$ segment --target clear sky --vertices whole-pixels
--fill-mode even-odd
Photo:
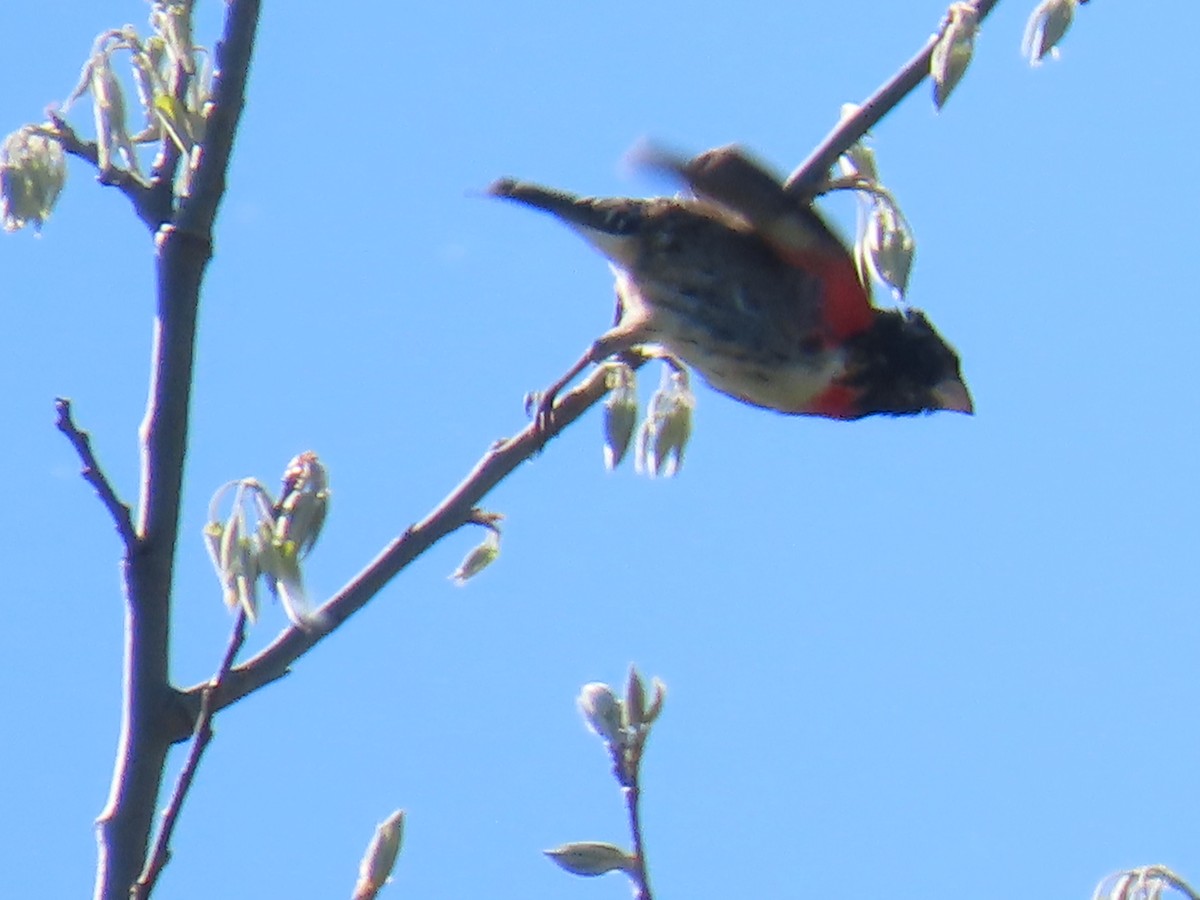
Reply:
[[[883,177],[902,202],[920,243],[910,294],[960,351],[979,414],[840,423],[771,415],[699,387],[695,434],[679,478],[659,481],[602,469],[599,413],[592,412],[488,499],[506,517],[501,560],[463,589],[446,578],[481,535],[461,532],[430,551],[284,680],[221,716],[159,891],[166,898],[347,896],[374,823],[403,806],[410,821],[391,897],[627,897],[618,876],[584,882],[557,871],[539,852],[567,840],[628,840],[603,751],[573,709],[582,683],[621,680],[631,660],[671,688],[646,764],[645,815],[652,876],[661,897],[1084,897],[1111,870],[1160,861],[1200,879],[1195,820],[1199,774],[1196,355],[1200,310],[1195,294],[1196,4],[1094,2],[1083,8],[1058,62],[1031,71],[1018,52],[1030,0],[1005,0],[983,29],[974,66],[940,116],[923,88],[874,132]],[[203,302],[173,643],[175,680],[190,686],[213,672],[231,624],[199,538],[209,496],[222,482],[251,474],[274,484],[290,456],[313,448],[331,469],[332,515],[307,571],[314,592],[328,596],[459,482],[492,441],[524,425],[521,396],[552,381],[611,320],[611,276],[600,257],[546,217],[479,196],[491,179],[509,174],[588,194],[653,194],[668,186],[620,167],[623,153],[643,136],[688,153],[738,141],[786,172],[827,133],[843,102],[862,99],[920,46],[944,10],[940,2],[569,3],[451,1],[419,5],[366,2],[352,19],[318,2],[268,3]],[[107,795],[117,731],[121,620],[114,532],[53,423],[53,397],[67,395],[122,495],[133,500],[152,311],[152,245],[122,199],[73,162],[67,192],[40,239],[26,233],[0,238],[0,460],[7,618],[1,633],[0,896],[83,897],[96,864],[91,823]],[[14,129],[69,92],[96,32],[146,18],[141,1],[0,5],[6,71],[0,131]],[[285,623],[273,606],[249,639],[253,650]],[[202,3],[199,37],[211,43],[222,5]],[[840,198],[826,208],[847,227],[854,205]]]

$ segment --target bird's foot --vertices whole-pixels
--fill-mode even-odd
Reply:
[[[527,416],[533,419],[537,431],[544,435],[550,430],[553,422],[554,407],[558,391],[554,389],[543,391],[537,391],[526,393],[524,400],[524,408]]]

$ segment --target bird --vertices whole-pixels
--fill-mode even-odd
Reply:
[[[692,367],[716,390],[750,405],[789,414],[851,421],[874,415],[901,416],[943,410],[972,414],[974,409],[957,354],[920,310],[876,307],[848,248],[809,202],[789,194],[777,176],[737,145],[713,149],[690,159],[652,150],[642,153],[642,164],[678,177],[690,191],[686,196],[639,198],[586,198],[519,179],[500,178],[486,193],[549,213],[568,225],[609,260],[616,280],[617,312],[615,324],[594,341],[565,375],[540,395],[537,420],[549,424],[556,395],[588,366],[633,349],[651,347]]]

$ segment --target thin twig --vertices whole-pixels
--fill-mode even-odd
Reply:
[[[214,734],[211,724],[217,709],[214,699],[230,671],[234,661],[244,642],[246,634],[246,615],[244,610],[239,609],[225,653],[215,674],[201,693],[200,712],[193,731],[193,742],[167,807],[164,812],[161,825],[146,865],[130,893],[131,900],[144,900],[149,897],[161,872],[170,859],[170,842],[176,823],[202,757]]]
[[[268,647],[234,669],[218,694],[218,709],[226,707],[287,674],[289,666],[358,611],[395,576],[440,539],[470,521],[483,498],[508,475],[540,451],[550,441],[608,393],[606,369],[598,366],[580,385],[558,397],[549,427],[543,432],[533,422],[512,439],[501,440],[486,452],[467,477],[430,513],[384,549],[381,554],[315,613],[316,627],[306,631],[295,627],[286,628]],[[183,690],[182,702],[195,711],[205,684]],[[186,740],[187,733],[174,733],[174,741]],[[643,357],[632,361],[635,369],[647,361]]]
[[[94,142],[81,139],[67,121],[60,116],[56,110],[49,109],[47,115],[53,127],[43,130],[45,134],[57,140],[65,152],[89,163],[96,169],[98,182],[116,188],[128,198],[137,216],[154,233],[171,215],[170,202],[164,204],[156,192],[153,184],[148,184],[134,173],[116,166],[100,167],[98,145]]]
[[[932,54],[948,21],[944,20],[936,33],[930,37],[923,48],[894,76],[873,93],[861,106],[856,113],[840,122],[807,158],[788,178],[784,186],[787,191],[803,199],[810,199],[816,193],[839,157],[858,141],[893,109],[929,75]],[[975,5],[978,21],[983,22],[1000,0],[978,0]]]
[[[83,465],[82,476],[94,488],[113,520],[117,531],[128,552],[134,548],[138,541],[133,524],[131,508],[119,498],[100,465],[93,451],[89,434],[78,428],[73,419],[70,399],[57,397],[55,404],[57,415],[56,426],[67,438],[74,448]]]
[[[630,761],[626,781],[623,787],[632,842],[632,850],[635,862],[635,870],[629,874],[635,885],[635,900],[652,900],[652,894],[645,855],[645,846],[640,813],[640,778],[641,746],[636,749],[636,758]]]

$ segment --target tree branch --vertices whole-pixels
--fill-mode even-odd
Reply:
[[[246,634],[246,615],[244,610],[239,609],[226,650],[215,674],[201,693],[200,712],[195,724],[192,746],[180,774],[170,801],[163,815],[163,820],[152,851],[144,869],[130,893],[131,900],[145,900],[151,893],[161,872],[170,859],[170,841],[183,804],[203,755],[214,734],[211,725],[216,709],[213,701],[244,642]]]
[[[94,454],[88,433],[79,429],[73,420],[70,399],[56,398],[55,405],[57,415],[56,426],[67,438],[75,449],[83,465],[82,476],[96,491],[105,507],[113,519],[115,527],[129,555],[137,544],[137,536],[134,529],[130,507],[120,500]]]
[[[623,786],[622,791],[624,796],[632,843],[632,851],[635,861],[634,871],[629,873],[634,885],[635,900],[652,900],[652,891],[650,886],[645,847],[644,832],[641,820],[641,797],[640,778],[641,750],[639,747],[637,759],[631,763],[628,783]]]
[[[168,680],[170,605],[187,439],[197,314],[202,277],[211,254],[211,228],[225,183],[225,170],[240,114],[260,8],[259,0],[230,0],[222,39],[215,50],[218,65],[203,152],[192,182],[193,194],[181,203],[174,223],[165,224],[157,231],[157,304],[149,397],[142,427],[141,478],[137,532],[143,538],[125,566],[126,626],[121,733],[109,799],[97,822],[99,853],[95,896],[100,900],[126,900],[144,864],[167,755],[177,729],[177,693]]]
[[[159,579],[147,593],[132,591],[134,612],[143,596],[160,597],[165,615],[178,521],[179,494],[186,434],[192,346],[200,276],[209,256],[211,227],[224,192],[228,158],[241,109],[258,11],[258,0],[234,0],[229,9],[225,41],[218,46],[219,76],[203,160],[193,179],[193,193],[181,203],[175,223],[160,234],[160,312],[155,345],[156,372],[145,426],[141,528],[158,561],[156,566],[134,567],[134,588],[145,587],[135,577],[147,571]],[[360,609],[396,575],[440,539],[463,525],[490,490],[606,394],[606,372],[597,368],[584,382],[559,400],[551,426],[543,431],[533,423],[516,436],[492,446],[463,482],[421,521],[410,527],[317,612],[317,624],[310,629],[288,628],[255,657],[232,669],[216,686],[210,681],[173,697],[196,711],[197,734],[214,713],[285,675],[291,665]],[[857,115],[840,124],[788,180],[788,191],[807,197],[840,155],[902,100],[927,74],[936,36],[890,81],[870,98]],[[170,728],[168,740],[179,741],[188,736],[164,714],[157,720]],[[981,21],[999,0],[979,0],[976,7]]]
[[[191,182],[191,193],[181,201],[176,222],[179,229],[209,239],[220,202],[224,198],[228,165],[238,124],[245,105],[245,91],[250,68],[261,4],[259,0],[233,0],[229,6],[223,38],[216,44],[214,56],[216,66],[212,88],[213,105],[208,115],[202,156]]]
[[[933,51],[948,23],[948,18],[941,23],[937,32],[929,38],[925,46],[894,76],[873,93],[861,106],[855,114],[841,121],[798,168],[794,170],[785,183],[785,189],[790,193],[806,200],[813,198],[839,157],[880,121],[929,75]],[[983,22],[1000,0],[978,0],[974,4],[979,22]]]
[[[553,426],[541,436],[533,424],[511,440],[498,443],[483,457],[465,480],[432,512],[385,548],[378,557],[319,610],[319,626],[307,631],[292,627],[285,629],[270,646],[233,670],[218,696],[220,709],[285,676],[293,663],[365,605],[392,578],[438,540],[466,522],[471,511],[491,489],[607,393],[602,372],[598,369],[580,386],[562,397],[556,406]],[[930,58],[941,29],[916,56],[866,101],[858,113],[840,123],[788,179],[788,190],[798,196],[809,196],[839,157],[907,96],[928,75]],[[180,698],[195,718],[204,684],[185,689]],[[981,22],[1000,0],[977,0],[976,9]],[[186,740],[187,733],[176,731],[174,740]]]
[[[380,555],[316,612],[317,626],[309,631],[290,626],[256,656],[236,667],[218,692],[217,709],[222,709],[285,675],[292,664],[372,599],[388,582],[436,542],[472,519],[473,512],[485,496],[520,465],[537,454],[546,444],[607,394],[606,371],[598,366],[580,385],[559,397],[551,423],[543,433],[533,422],[512,439],[502,440],[489,449],[465,479],[433,511],[385,548]],[[205,683],[184,690],[180,700],[194,711],[198,709]],[[638,369],[648,360],[640,358],[630,361]],[[175,731],[174,740],[185,740],[188,734]]]
[[[54,110],[48,110],[47,115],[53,127],[45,130],[46,135],[58,140],[65,152],[91,164],[97,170],[97,180],[102,184],[116,188],[128,198],[138,218],[153,232],[171,217],[169,190],[165,205],[164,199],[154,185],[145,183],[136,174],[118,167],[100,168],[97,143],[80,139],[70,124]]]

